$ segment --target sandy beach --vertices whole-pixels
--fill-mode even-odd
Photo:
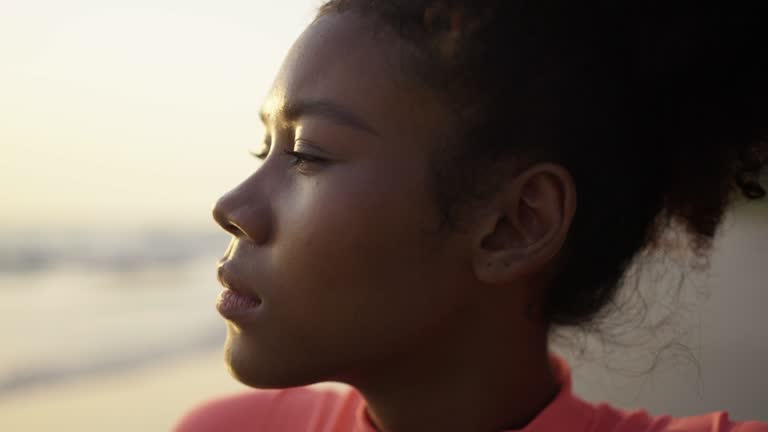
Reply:
[[[101,374],[43,386],[15,394],[9,398],[0,398],[0,430],[9,432],[66,431],[108,431],[113,432],[168,431],[181,414],[192,406],[212,396],[246,389],[227,374],[220,350],[193,354],[183,359],[164,362],[145,367],[115,373]]]

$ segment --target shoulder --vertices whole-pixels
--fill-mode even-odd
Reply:
[[[673,418],[670,422],[670,427],[667,429],[671,431],[720,432],[768,432],[768,423],[753,421],[739,421],[729,418],[729,414],[725,411],[714,412],[690,417]]]
[[[307,386],[282,389],[254,389],[241,393],[219,397],[203,402],[183,415],[173,428],[173,432],[222,432],[250,430],[269,431],[294,430],[313,430],[319,421],[352,421],[354,415],[353,411],[361,399],[358,393],[351,387],[338,383],[327,382]],[[328,417],[335,413],[334,419]]]
[[[647,432],[768,432],[768,423],[753,421],[736,421],[730,418],[726,411],[717,411],[693,416],[681,417],[673,417],[668,415],[652,416],[645,410],[624,410],[602,403],[596,406],[593,431],[630,432],[642,431]]]

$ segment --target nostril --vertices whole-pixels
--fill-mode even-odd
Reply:
[[[234,199],[237,197],[233,193],[229,193],[217,201],[212,210],[212,215],[215,222],[227,232],[237,238],[246,238],[252,241],[251,232],[245,229],[247,226],[250,229],[259,228],[254,220],[254,215],[249,213],[250,209],[245,207],[242,200]]]
[[[224,224],[220,224],[224,230],[233,235],[237,237],[244,234],[240,228],[235,225],[231,223],[222,223]]]
[[[213,218],[217,224],[221,226],[224,230],[233,235],[238,236],[242,234],[242,230],[238,226],[231,222],[230,218],[226,209],[225,202],[221,198],[214,206],[212,210],[212,214]]]

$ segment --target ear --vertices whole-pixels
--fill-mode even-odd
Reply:
[[[576,209],[576,193],[574,181],[569,172],[560,165],[549,163],[534,164],[507,183],[473,226],[473,266],[478,280],[488,283],[502,283],[516,280],[541,270],[553,260],[564,244]]]

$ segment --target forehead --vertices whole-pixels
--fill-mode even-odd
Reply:
[[[292,46],[282,65],[263,107],[263,111],[270,116],[291,103],[304,100],[330,100],[360,117],[383,135],[388,131],[410,127],[427,126],[442,115],[435,100],[424,87],[407,79],[402,73],[403,52],[409,48],[395,34],[384,28],[375,35],[370,21],[353,13],[338,14],[332,13],[322,17],[309,26]]]

